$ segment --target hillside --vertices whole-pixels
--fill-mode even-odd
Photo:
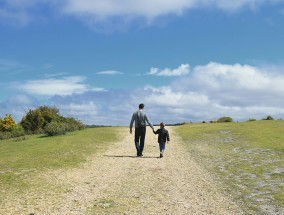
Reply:
[[[19,192],[15,191],[12,196],[7,192],[1,203],[0,214],[69,214],[174,214],[242,214],[242,212],[229,196],[221,192],[213,177],[194,161],[188,155],[181,140],[176,134],[173,129],[169,128],[172,141],[167,147],[164,158],[160,159],[156,136],[149,130],[147,136],[144,157],[136,158],[133,139],[127,128],[119,128],[121,140],[108,144],[106,150],[100,150],[88,157],[87,161],[82,163],[78,166],[55,169],[37,172],[25,179],[27,187]]]
[[[136,157],[133,136],[126,127],[106,128],[93,128],[69,134],[65,136],[48,138],[39,136],[27,137],[27,139],[19,142],[7,141],[0,142],[1,155],[0,160],[0,183],[1,191],[0,214],[123,214],[264,214],[283,214],[283,138],[282,129],[284,125],[282,121],[261,121],[242,123],[187,124],[182,126],[168,127],[172,141],[167,145],[164,158],[159,158],[159,151],[156,137],[150,129],[147,132],[144,156],[140,158]]]

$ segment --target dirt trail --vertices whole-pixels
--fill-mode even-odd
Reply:
[[[7,203],[1,214],[54,214],[58,215],[85,214],[202,214],[226,214],[230,215],[239,214],[244,214],[234,202],[230,201],[230,197],[221,193],[211,176],[195,162],[191,158],[185,150],[180,138],[176,135],[173,128],[167,127],[170,133],[171,139],[170,144],[167,144],[164,158],[158,158],[159,154],[159,150],[157,142],[157,136],[153,134],[151,130],[147,130],[146,140],[144,152],[144,156],[140,158],[135,156],[135,149],[132,136],[127,128],[121,128],[122,137],[122,141],[114,143],[107,151],[90,158],[85,164],[77,168],[48,172],[44,176],[40,176],[41,180],[46,180],[46,187],[39,188],[41,191],[34,190],[24,194],[19,194],[12,204]]]

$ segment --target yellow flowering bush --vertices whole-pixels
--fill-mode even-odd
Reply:
[[[6,114],[6,116],[2,119],[0,121],[0,130],[3,131],[11,131],[17,127],[17,125],[13,118],[10,114]]]

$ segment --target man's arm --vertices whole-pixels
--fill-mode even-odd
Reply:
[[[132,134],[132,129],[135,118],[135,113],[133,113],[130,123],[130,127],[129,125],[130,130],[130,134]]]
[[[154,130],[154,128],[151,122],[148,118],[146,112],[145,114],[145,118],[150,127]]]

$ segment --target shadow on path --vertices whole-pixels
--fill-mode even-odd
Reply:
[[[160,157],[154,156],[144,156],[140,157],[127,155],[102,155],[105,157],[110,157],[125,158],[137,158],[141,159],[146,158],[155,158],[155,159]]]

